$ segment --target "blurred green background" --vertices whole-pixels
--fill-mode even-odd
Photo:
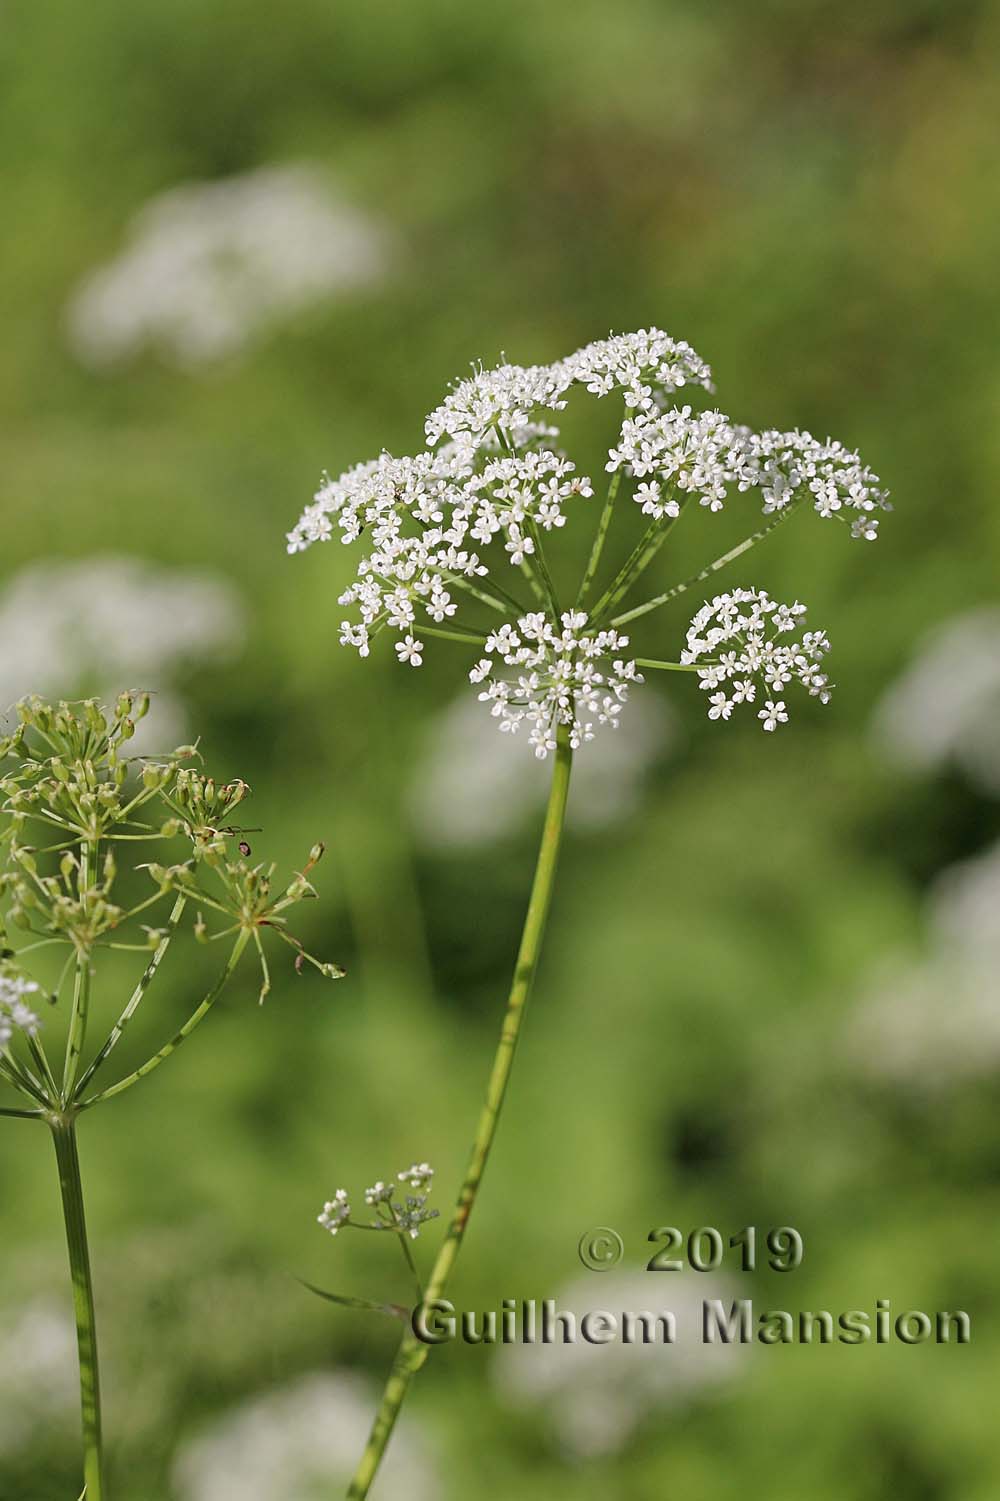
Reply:
[[[1000,1057],[989,901],[979,928],[941,934],[941,879],[998,837],[997,781],[947,755],[904,766],[871,724],[928,630],[993,600],[1000,539],[997,130],[1000,9],[974,0],[808,4],[565,0],[476,7],[449,0],[217,5],[94,2],[6,7],[0,51],[2,658],[12,685],[69,586],[50,571],[25,595],[24,569],[119,555],[212,577],[244,624],[222,652],[190,645],[162,683],[217,771],[250,781],[259,847],[293,869],[317,836],[330,847],[302,935],[351,971],[337,988],[281,964],[263,1009],[249,969],[188,1048],[145,1085],[84,1120],[81,1135],[103,1341],[112,1480],[117,1501],[302,1501],[333,1494],[394,1348],[394,1328],[315,1302],[295,1281],[405,1298],[394,1247],[317,1229],[322,1199],[429,1158],[443,1211],[459,1178],[516,944],[537,832],[529,755],[491,792],[487,748],[445,761],[466,655],[440,641],[420,674],[337,647],[338,603],[352,555],[333,544],[289,560],[282,543],[323,468],[420,446],[422,418],[472,359],[548,360],[608,332],[658,323],[711,360],[723,408],[753,425],[805,426],[855,445],[891,487],[897,508],[873,546],[803,514],[729,578],[804,599],[832,637],[837,694],[825,712],[802,706],[773,742],[750,720],[710,726],[692,684],[654,681],[635,696],[664,706],[646,722],[642,765],[611,766],[607,816],[594,817],[581,783],[542,972],[495,1157],[453,1289],[459,1307],[490,1308],[503,1296],[554,1296],[581,1277],[575,1244],[588,1224],[617,1226],[635,1279],[622,1306],[679,1306],[713,1279],[642,1277],[653,1225],[796,1225],[806,1241],[804,1266],[786,1277],[727,1269],[728,1294],[786,1308],[968,1308],[970,1347],[751,1349],[716,1383],[684,1348],[526,1385],[500,1353],[454,1345],[431,1359],[407,1410],[411,1450],[385,1496],[652,1497],[988,1501],[1000,1486],[1000,1441],[986,1398],[996,1367]],[[184,312],[184,227],[162,222],[147,278],[120,278],[81,335],[80,287],[126,252],[142,207],[177,186],[300,166],[355,229],[343,276],[219,350],[179,344],[170,329]],[[0,1499],[73,1501],[78,1470],[68,1299],[52,1152],[42,1129],[8,1120],[0,1128]],[[134,630],[108,610],[90,660],[50,662],[46,690],[71,695],[116,676]],[[174,964],[130,1043],[136,1058],[172,1032],[204,971],[194,947]],[[672,657],[688,617],[683,608],[644,623],[643,652]],[[450,778],[494,815],[464,836],[447,794]],[[683,566],[721,550],[708,522],[684,542]],[[953,713],[932,682],[921,711],[931,729]],[[616,1308],[622,1295],[591,1274],[590,1306]],[[241,307],[249,322],[267,299],[250,281]],[[67,627],[105,596],[99,576]],[[166,308],[147,340],[151,288]]]

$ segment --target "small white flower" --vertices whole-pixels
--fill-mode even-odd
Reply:
[[[317,1219],[319,1224],[331,1234],[335,1236],[339,1230],[350,1218],[351,1210],[346,1189],[337,1189],[332,1199],[325,1203],[321,1212]]]
[[[783,700],[773,701],[767,700],[762,710],[758,711],[758,719],[763,722],[763,729],[769,732],[774,731],[778,724],[788,722],[788,717]]]
[[[391,1200],[394,1190],[393,1185],[378,1180],[375,1184],[365,1190],[365,1201],[370,1207],[383,1202],[387,1203]]]
[[[588,617],[584,611],[563,612],[560,632],[538,611],[520,618],[516,631],[506,626],[489,638],[484,648],[516,673],[512,678],[491,678],[479,697],[492,705],[491,713],[500,720],[500,729],[512,734],[523,724],[529,728],[528,741],[540,760],[556,748],[556,726],[567,725],[574,750],[593,738],[595,724],[616,727],[621,706],[627,699],[630,685],[644,681],[634,662],[616,656],[628,643],[628,637],[612,629],[588,630]]]
[[[398,1173],[398,1180],[409,1185],[416,1192],[430,1188],[434,1175],[434,1170],[427,1162],[414,1164],[409,1168]]]
[[[0,1048],[8,1046],[16,1030],[29,1037],[36,1037],[41,1027],[40,1017],[24,1002],[24,996],[39,993],[40,989],[37,983],[15,976],[0,974]]]
[[[401,642],[396,643],[395,649],[401,663],[407,663],[418,668],[422,662],[423,643],[417,640],[408,633]]]

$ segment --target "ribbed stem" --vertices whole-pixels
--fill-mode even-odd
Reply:
[[[93,1294],[74,1114],[49,1116],[56,1154],[67,1240],[77,1334],[83,1444],[83,1469],[86,1501],[107,1501],[103,1469],[100,1391]]]
[[[422,1305],[428,1308],[441,1298],[457,1258],[496,1133],[526,1007],[538,965],[547,917],[549,912],[563,830],[572,759],[568,727],[559,726],[552,782],[533,883],[503,1024],[464,1179],[449,1229],[433,1266]],[[361,1501],[368,1496],[412,1379],[426,1360],[429,1347],[418,1339],[410,1327],[403,1336],[365,1450],[347,1495],[350,1501]]]

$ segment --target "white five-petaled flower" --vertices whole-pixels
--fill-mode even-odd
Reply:
[[[796,680],[824,705],[829,699],[831,686],[820,664],[830,645],[823,632],[805,632],[797,642],[781,640],[795,629],[805,615],[805,606],[797,602],[787,606],[777,603],[764,591],[740,589],[716,596],[696,614],[689,629],[682,662],[692,665],[711,658],[698,672],[701,688],[709,691],[709,718],[728,720],[736,704],[753,702],[758,681],[775,695],[791,682]],[[768,697],[757,716],[766,732],[789,720],[784,699]],[[729,697],[724,690],[727,683],[733,696]]]
[[[779,723],[785,723],[789,720],[784,701],[780,700],[776,701],[767,700],[763,708],[758,713],[758,718],[762,723],[763,730],[772,732]]]
[[[415,667],[421,666],[422,661],[423,643],[415,639],[411,634],[407,634],[402,642],[396,643],[396,651],[401,662],[406,662]]]

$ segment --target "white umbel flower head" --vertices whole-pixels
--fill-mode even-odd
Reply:
[[[776,696],[789,684],[796,680],[824,705],[829,701],[831,686],[820,665],[830,643],[822,632],[805,632],[799,641],[784,641],[805,615],[805,607],[797,602],[790,605],[778,604],[764,591],[741,589],[716,596],[693,617],[681,663],[692,664],[711,658],[698,672],[701,688],[709,693],[709,719],[728,720],[735,706],[756,703],[758,686],[775,696],[765,698],[757,716],[766,731],[772,731],[788,719],[784,700]]]
[[[470,671],[470,680],[482,685],[479,700],[489,704],[502,729],[513,734],[525,723],[529,728],[528,738],[538,758],[545,758],[556,745],[556,728],[561,724],[570,727],[570,745],[575,749],[593,737],[596,724],[616,725],[632,684],[644,681],[634,662],[621,659],[629,638],[614,630],[588,630],[588,617],[583,611],[563,612],[558,632],[540,611],[520,618],[516,628],[506,625],[490,635],[486,643],[487,655]],[[494,677],[491,656],[499,658],[507,667],[518,669],[516,677]]]
[[[806,432],[752,431],[717,409],[696,410],[693,400],[714,389],[708,364],[686,343],[653,328],[599,340],[550,365],[480,367],[453,388],[425,421],[428,449],[409,458],[385,454],[324,482],[286,540],[292,554],[334,537],[362,547],[354,578],[339,600],[353,612],[341,624],[340,640],[366,658],[378,634],[390,632],[400,664],[417,668],[425,662],[428,635],[480,648],[470,677],[507,733],[528,724],[527,740],[541,758],[554,748],[559,730],[575,748],[589,741],[600,724],[614,725],[639,667],[690,668],[720,645],[718,634],[707,649],[696,621],[683,661],[626,660],[620,627],[675,598],[755,543],[800,506],[847,523],[853,537],[874,539],[888,493],[858,455],[833,439],[821,442]],[[745,589],[718,600],[752,605],[753,625],[746,643],[734,635],[725,662],[705,661],[701,681],[711,688],[710,718],[728,721],[735,705],[760,698],[759,720],[769,732],[788,719],[782,689],[794,678],[825,703],[829,685],[818,667],[828,643],[815,633],[793,646],[773,643],[761,620],[782,633],[789,629],[789,610]],[[695,577],[628,610],[621,608],[686,508],[714,512],[753,502],[758,530]],[[594,483],[556,445],[560,434],[550,419],[573,398],[617,396],[621,423],[603,464],[611,478],[603,504],[594,501]],[[647,522],[646,531],[611,581],[597,594],[606,542],[613,535],[618,489],[624,489]],[[556,584],[564,569],[551,567],[548,554],[588,516],[597,523],[587,566],[571,610]]]
[[[693,495],[712,512],[721,511],[730,493],[758,492],[764,515],[778,512],[795,502],[808,500],[822,518],[850,519],[852,537],[875,540],[879,523],[875,512],[892,509],[878,479],[856,454],[833,440],[820,442],[807,432],[769,430],[759,434],[734,423],[718,409],[696,414],[688,405],[663,411],[644,411],[625,420],[618,443],[609,451],[608,472],[626,470],[631,476],[648,482],[639,486],[634,496],[646,514],[658,515],[650,493],[666,492],[666,514],[677,515],[678,497]]]
[[[422,1226],[439,1216],[439,1210],[426,1207],[433,1184],[434,1170],[427,1162],[415,1164],[397,1174],[398,1180],[378,1180],[363,1192],[366,1205],[375,1210],[375,1217],[368,1221],[365,1228],[392,1231],[416,1239]],[[324,1206],[317,1222],[333,1236],[346,1225],[358,1225],[351,1217],[352,1212],[347,1190],[340,1188]],[[402,1195],[397,1185],[402,1184],[411,1191]]]

